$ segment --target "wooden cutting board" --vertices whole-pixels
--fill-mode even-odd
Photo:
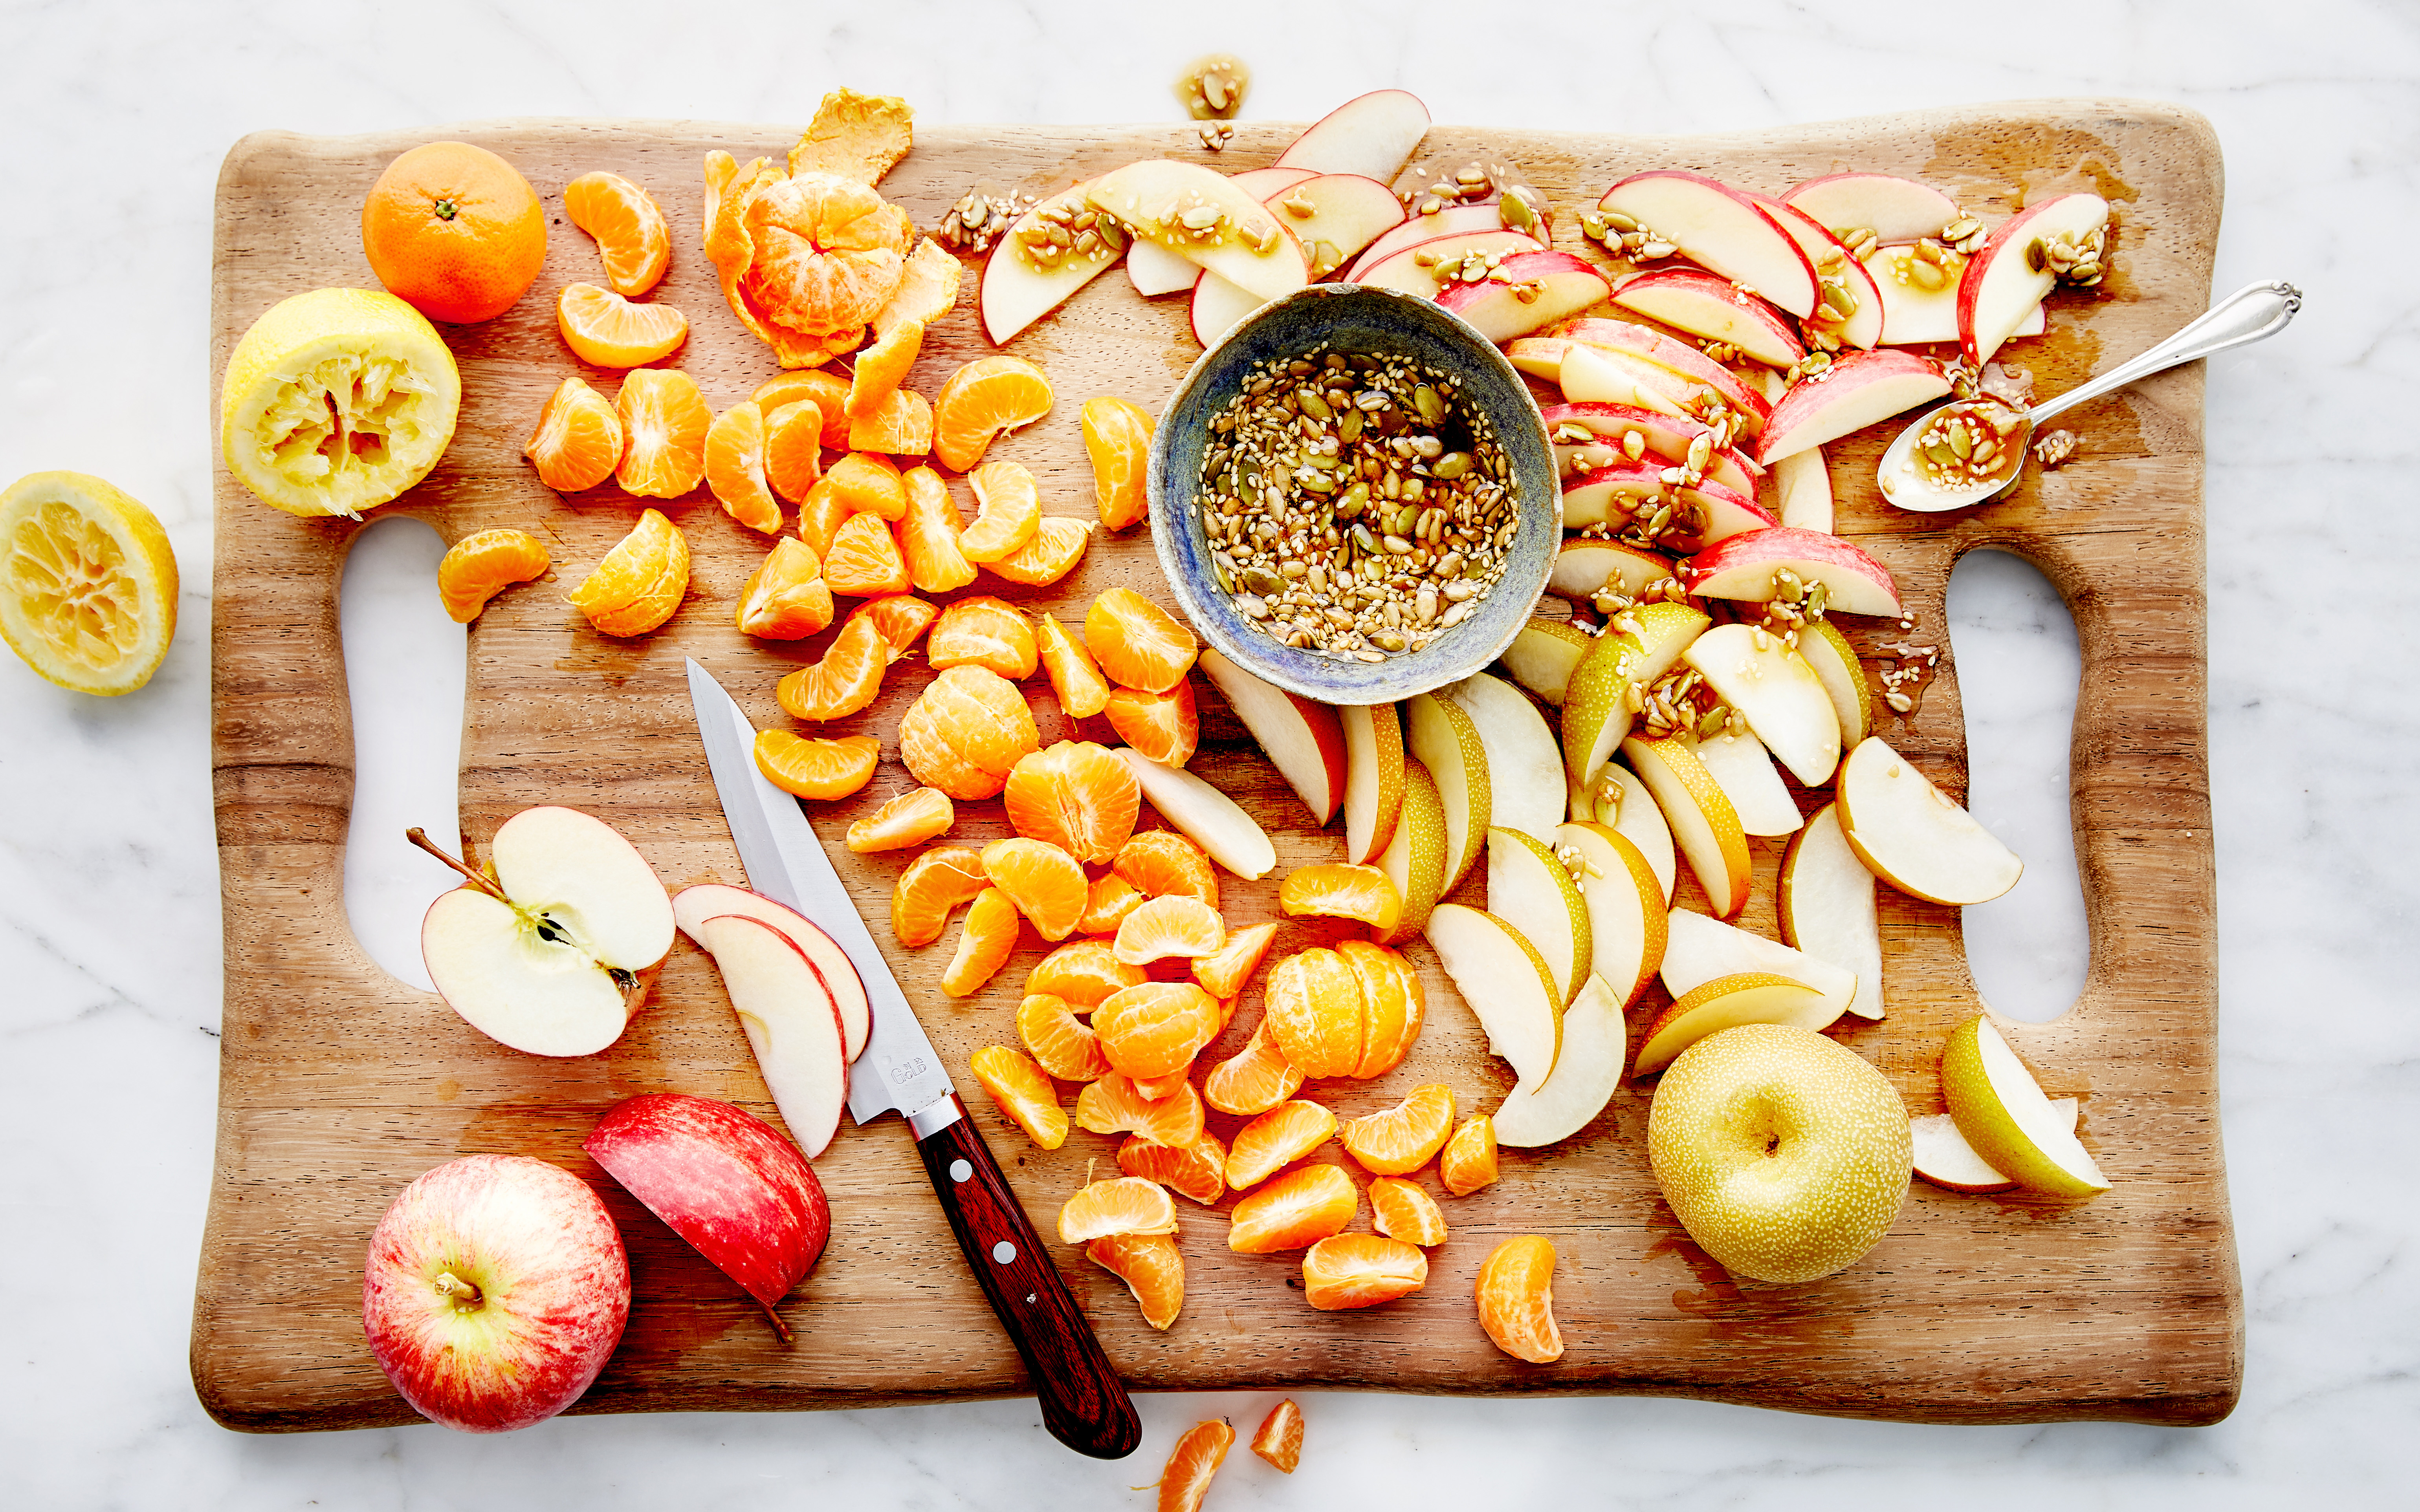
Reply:
[[[2039,563],[2070,603],[2084,650],[2072,758],[2074,826],[2093,945],[2085,995],[2060,1022],[2012,1035],[2052,1094],[2084,1098],[2084,1138],[2117,1184],[2090,1203],[1950,1196],[1918,1181],[1889,1236],[1845,1274],[1800,1288],[1734,1283],[1682,1233],[1649,1173],[1642,1142],[1650,1089],[1625,1087],[1594,1124],[1557,1148],[1505,1153],[1498,1183],[1444,1206],[1452,1227],[1422,1291],[1376,1310],[1322,1315],[1301,1300],[1297,1257],[1232,1255],[1223,1212],[1181,1203],[1188,1298],[1172,1330],[1148,1329],[1121,1283],[1067,1250],[1057,1257],[1117,1365],[1137,1390],[1332,1387],[1444,1393],[1614,1392],[1692,1396],[1829,1413],[1950,1422],[2105,1418],[2208,1424],[2229,1412],[2241,1384],[2243,1325],[2216,1119],[2216,935],[2206,748],[2200,368],[2190,367],[2074,412],[2082,455],[1990,510],[1928,517],[1885,510],[1872,486],[1880,432],[1830,449],[1842,529],[1892,568],[1916,625],[1851,625],[1876,669],[1895,642],[1938,646],[1943,665],[1916,712],[1883,732],[1953,795],[1964,793],[1965,746],[1943,606],[1951,563],[1971,547],[2002,547]],[[625,1341],[577,1412],[853,1407],[1024,1394],[1020,1365],[966,1271],[898,1119],[845,1128],[817,1165],[835,1214],[830,1250],[783,1309],[799,1341],[780,1347],[751,1302],[585,1158],[580,1141],[616,1100],[660,1089],[720,1097],[778,1120],[708,959],[678,943],[649,1006],[610,1052],[566,1062],[509,1052],[374,965],[349,933],[340,892],[353,763],[335,599],[353,523],[289,518],[219,472],[214,594],[214,773],[226,951],[219,1135],[191,1350],[198,1395],[220,1423],[258,1431],[350,1427],[414,1420],[369,1357],[358,1317],[365,1236],[406,1181],[458,1154],[504,1150],[555,1161],[597,1187],[629,1242],[636,1295]],[[459,429],[442,464],[398,504],[447,537],[512,525],[551,540],[556,574],[499,597],[471,628],[459,808],[472,850],[525,805],[570,803],[619,825],[670,885],[743,880],[691,722],[681,658],[697,656],[767,725],[778,678],[823,646],[752,642],[731,627],[733,599],[768,548],[699,493],[672,509],[696,553],[690,600],[663,630],[633,641],[600,638],[562,599],[638,515],[612,486],[566,501],[542,486],[519,454],[546,393],[574,372],[611,394],[619,376],[582,368],[553,331],[554,292],[599,271],[593,246],[560,216],[560,188],[582,171],[613,169],[649,188],[671,219],[675,255],[660,297],[692,321],[682,365],[720,410],[777,370],[721,301],[700,247],[701,155],[782,153],[796,127],[525,120],[337,140],[259,133],[229,153],[217,192],[212,363],[274,301],[321,285],[376,286],[359,245],[358,205],[387,160],[423,139],[461,135],[512,159],[549,200],[550,260],[532,294],[495,322],[448,331],[465,379]],[[1851,167],[1916,176],[1993,221],[2053,187],[2095,187],[2117,205],[2119,249],[2102,292],[2054,301],[2051,334],[2008,353],[2052,393],[2150,345],[2206,307],[2222,188],[2218,145],[2200,116],[2161,104],[2059,100],[1671,140],[1437,127],[1411,168],[1512,162],[1555,199],[1557,245],[1580,250],[1575,211],[1623,173],[1680,165],[1764,191]],[[1038,1227],[1116,1146],[1081,1131],[1046,1155],[998,1115],[966,1070],[976,1047],[1009,1042],[1032,940],[979,997],[954,1003],[936,985],[956,932],[921,954],[892,948],[886,898],[905,853],[857,858],[838,843],[849,819],[912,784],[896,759],[896,718],[931,674],[913,656],[848,731],[882,736],[885,764],[857,799],[811,807],[828,845]],[[1047,369],[1059,397],[1047,420],[992,449],[1034,470],[1051,513],[1093,513],[1077,411],[1090,395],[1119,393],[1156,412],[1197,355],[1180,298],[1146,302],[1114,271],[1010,347]],[[1186,128],[931,127],[882,188],[927,228],[970,187],[1045,193],[1135,158],[1173,155],[1231,170],[1270,162],[1295,129],[1250,123],[1216,157]],[[1937,1111],[1943,1037],[1978,1006],[1953,911],[1882,890],[1888,1019],[1835,1031],[1888,1074],[1916,1113]],[[1221,877],[1231,924],[1269,918],[1285,869],[1341,856],[1199,677],[1204,744],[1193,769],[1239,799],[1274,835],[1280,870],[1259,883]],[[1346,1117],[1390,1105],[1418,1083],[1447,1082],[1463,1112],[1493,1108],[1511,1079],[1423,944],[1413,945],[1430,999],[1427,1031],[1397,1072],[1309,1089]],[[1530,1231],[1553,1237],[1562,1360],[1530,1366],[1495,1350],[1475,1322],[1473,1276],[1497,1241]],[[1169,599],[1144,530],[1098,541],[1079,573],[1045,591],[982,580],[975,589],[1071,617],[1113,584]],[[929,336],[910,382],[929,396],[959,363],[985,353],[969,292]],[[1777,844],[1762,844],[1747,926],[1772,934]],[[978,844],[1007,831],[997,801],[964,805],[950,841]],[[1066,720],[1036,675],[1042,738],[1111,736]],[[1202,1067],[1238,1048],[1260,1013],[1258,984]],[[1280,952],[1336,933],[1289,921]],[[1684,868],[1679,904],[1704,907]]]

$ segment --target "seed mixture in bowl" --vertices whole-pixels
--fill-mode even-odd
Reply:
[[[1326,350],[1323,346],[1292,360],[1269,360],[1248,370],[1239,391],[1213,420],[1194,508],[1220,585],[1253,626],[1282,644],[1373,663],[1418,650],[1462,624],[1502,575],[1518,520],[1517,493],[1491,423],[1476,405],[1466,404],[1454,376],[1399,358]]]

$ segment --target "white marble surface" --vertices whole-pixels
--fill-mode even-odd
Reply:
[[[115,702],[64,694],[0,657],[0,1203],[10,1238],[0,1365],[0,1504],[31,1507],[796,1506],[806,1498],[909,1508],[1129,1506],[1183,1425],[1213,1412],[1256,1422],[1264,1398],[1146,1398],[1143,1451],[1110,1467],[1059,1452],[1022,1402],[845,1414],[568,1419],[498,1441],[418,1429],[273,1438],[228,1434],[199,1412],[184,1367],[191,1288],[211,1151],[220,950],[207,747],[212,440],[206,360],[210,198],[219,158],[240,133],[264,127],[335,133],[526,114],[797,121],[837,83],[909,96],[926,121],[1166,119],[1173,67],[1210,46],[1239,51],[1257,70],[1251,115],[1300,120],[1367,86],[1414,87],[1443,120],[1617,131],[1716,131],[1944,103],[2074,94],[2165,97],[2207,113],[2229,157],[2218,286],[2291,276],[2312,301],[2289,336],[2211,364],[2209,402],[2211,737],[2220,870],[2225,1128],[2249,1325],[2246,1392],[2231,1420],[2203,1431],[2097,1425],[1954,1429],[1821,1420],[1683,1401],[1308,1397],[1309,1455],[1290,1481],[1238,1450],[1212,1492],[1212,1506],[1582,1504],[2248,1506],[2409,1504],[2408,1436],[2420,1406],[2420,1197],[2401,1127],[2420,1099],[2420,1032],[2409,986],[2419,823],[2403,785],[2411,738],[2412,409],[2420,342],[2408,280],[2420,135],[2420,25],[2408,4],[2124,4],[2050,8],[1733,0],[1715,20],[1677,4],[1140,7],[1130,4],[602,7],[442,0],[404,8],[91,4],[0,7],[8,236],[0,239],[0,475],[63,466],[107,475],[166,521],[185,572],[180,638],[148,689]],[[1962,574],[1959,653],[2008,668],[2002,713],[1971,732],[1978,750],[2011,753],[1987,791],[2056,809],[2058,743],[2016,739],[2061,702],[2063,615],[2027,573],[1991,565]],[[2055,1013],[2082,963],[2055,895],[2008,926],[1985,986],[2026,1017]]]

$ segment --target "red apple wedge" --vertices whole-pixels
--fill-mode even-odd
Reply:
[[[775,1308],[814,1267],[828,1242],[831,1223],[826,1195],[807,1161],[769,1125],[728,1103],[683,1094],[657,1093],[635,1096],[613,1106],[583,1141],[582,1149],[620,1184],[760,1304],[785,1343],[791,1335]]]
[[[1910,179],[1882,173],[1848,172],[1820,177],[1795,185],[1779,198],[1837,235],[1854,229],[1871,230],[1882,242],[1902,242],[1937,235],[1959,215],[1957,204],[1942,192]]]
[[[1331,821],[1343,800],[1348,776],[1347,748],[1337,708],[1280,689],[1248,671],[1213,648],[1203,648],[1197,663],[1226,700],[1264,751],[1323,827]]]
[[[1834,498],[1825,459],[1821,448],[1809,448],[1779,460],[1770,475],[1774,485],[1772,511],[1782,525],[1830,533],[1835,522]]]
[[[1828,442],[1897,414],[1947,395],[1950,382],[1937,363],[1903,350],[1883,348],[1850,354],[1792,385],[1773,409],[1759,440],[1758,460],[1768,468],[1789,455]]]
[[[1306,280],[1300,249],[1281,234],[1282,226],[1273,212],[1231,179],[1201,165],[1168,160],[1150,160],[1120,167],[1091,181],[1083,193],[1087,204],[1118,219],[1132,234],[1151,240],[1264,300],[1278,299],[1302,286]]]
[[[1454,263],[1473,253],[1510,255],[1548,250],[1537,239],[1519,232],[1502,229],[1450,234],[1406,247],[1374,264],[1355,282],[1367,285],[1387,288],[1426,299],[1435,299],[1442,288],[1437,265]]]
[[[1400,89],[1381,89],[1354,98],[1309,127],[1277,160],[1277,166],[1306,168],[1319,174],[1356,174],[1390,183],[1419,145],[1431,122],[1428,109],[1418,97]]]
[[[1385,183],[1357,174],[1337,173],[1317,176],[1271,191],[1264,199],[1304,248],[1311,280],[1315,281],[1334,272],[1383,234],[1405,221],[1405,208]]]
[[[812,1159],[822,1154],[837,1130],[845,1099],[847,1065],[839,1013],[819,972],[784,933],[754,916],[728,915],[702,921],[696,933],[714,959],[773,1099],[799,1147]]]
[[[1404,756],[1400,720],[1394,704],[1343,705],[1336,709],[1343,728],[1347,764],[1343,810],[1346,830],[1346,861],[1358,864],[1372,863],[1392,841],[1402,803]]]
[[[1745,285],[1782,310],[1802,318],[1812,312],[1818,294],[1816,276],[1808,259],[1753,198],[1713,178],[1681,170],[1653,170],[1619,180],[1599,199],[1598,209],[1622,212],[1679,249],[1684,256],[1727,279]]]
[[[1379,237],[1349,264],[1341,281],[1350,283],[1360,283],[1368,270],[1393,254],[1429,240],[1469,232],[1505,229],[1498,201],[1456,204],[1423,214],[1415,213]]]
[[[1617,305],[1702,339],[1732,345],[1750,359],[1769,366],[1787,368],[1805,359],[1805,346],[1787,317],[1766,301],[1729,280],[1698,269],[1678,266],[1650,270],[1622,284],[1611,300]]]
[[[1436,302],[1470,323],[1490,340],[1500,343],[1527,334],[1602,301],[1609,291],[1608,282],[1594,267],[1567,253],[1549,251],[1507,256],[1487,278],[1475,282],[1458,282],[1441,289]]]
[[[1959,336],[1965,360],[1979,366],[2013,333],[2029,310],[2040,303],[2055,284],[2055,274],[2034,248],[2062,236],[2079,241],[2107,225],[2108,203],[2096,193],[2068,193],[2046,199],[2019,211],[1993,231],[1982,248],[1969,259],[1958,287]]]
[[[699,929],[707,919],[734,914],[754,918],[784,934],[814,966],[840,1016],[845,1058],[853,1062],[861,1052],[870,1030],[870,1009],[861,979],[844,950],[817,925],[795,910],[753,891],[720,884],[703,884],[685,888],[672,899],[675,923],[700,949],[709,949]]]
[[[1548,333],[1634,354],[1714,389],[1730,406],[1750,421],[1750,435],[1761,428],[1770,411],[1770,404],[1735,374],[1696,347],[1638,323],[1600,316],[1578,316],[1563,322]]]
[[[1839,328],[1840,339],[1860,349],[1875,347],[1882,328],[1883,309],[1880,295],[1869,271],[1829,230],[1803,211],[1763,195],[1752,195],[1786,234],[1790,235],[1818,271],[1819,280],[1836,276],[1844,284],[1852,305]]]
[[[1440,896],[1450,895],[1478,860],[1493,819],[1488,755],[1470,715],[1439,691],[1416,694],[1402,704],[1406,747],[1411,757],[1426,768],[1435,784],[1444,817],[1447,840]]]
[[[1022,238],[1030,229],[1047,224],[1043,215],[1086,210],[1089,183],[1079,183],[1040,201],[999,238],[986,256],[980,285],[979,301],[986,334],[994,346],[1002,346],[1072,297],[1093,279],[1118,261],[1123,239],[1095,255],[1064,254],[1049,265],[1040,262]]]
[[[1913,245],[1885,245],[1869,258],[1868,268],[1882,297],[1884,316],[1881,346],[1911,346],[1952,343],[1959,340],[1958,307],[1959,276],[1938,273],[1938,287],[1928,287],[1923,275],[1914,270],[1920,260]],[[2038,301],[2010,333],[2011,338],[2040,335],[2047,329],[2046,315]]]
[[[1220,866],[1249,880],[1264,876],[1277,864],[1274,846],[1259,824],[1222,792],[1190,772],[1152,761],[1128,747],[1118,751],[1136,774],[1143,795],[1162,816]]]
[[[1620,462],[1571,481],[1562,494],[1563,524],[1570,529],[1583,529],[1635,513],[1641,501],[1661,501],[1668,492],[1703,516],[1704,526],[1695,539],[1702,547],[1775,527],[1778,522],[1754,501],[1708,479],[1697,486],[1671,486],[1663,483],[1664,464],[1659,460],[1638,463]]]
[[[1610,540],[1576,537],[1567,540],[1559,552],[1548,579],[1547,591],[1584,603],[1609,587],[1634,599],[1651,584],[1678,575],[1676,566],[1668,558]]]
[[[1651,453],[1674,466],[1685,462],[1693,442],[1710,429],[1695,420],[1626,404],[1593,402],[1545,406],[1541,412],[1562,474],[1593,470],[1627,457],[1622,449],[1629,434],[1638,433],[1643,454]],[[1735,450],[1714,450],[1704,475],[1740,493],[1753,496],[1763,469]]]
[[[1218,275],[1204,270],[1194,284],[1188,308],[1189,325],[1194,337],[1204,349],[1214,347],[1233,328],[1270,301],[1242,289]]]
[[[1766,603],[1775,596],[1775,571],[1787,568],[1804,582],[1823,582],[1829,609],[1859,614],[1895,617],[1901,613],[1900,600],[1888,569],[1859,548],[1837,535],[1789,527],[1778,527],[1726,539],[1682,563],[1680,579],[1690,594]]]

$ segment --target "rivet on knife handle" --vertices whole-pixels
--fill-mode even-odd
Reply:
[[[1098,1458],[1122,1458],[1138,1447],[1140,1418],[1113,1366],[979,1132],[954,1093],[946,1102],[957,1116],[937,1129],[942,1107],[920,1117],[917,1146],[958,1242],[1032,1380],[1047,1430],[1068,1447]]]

